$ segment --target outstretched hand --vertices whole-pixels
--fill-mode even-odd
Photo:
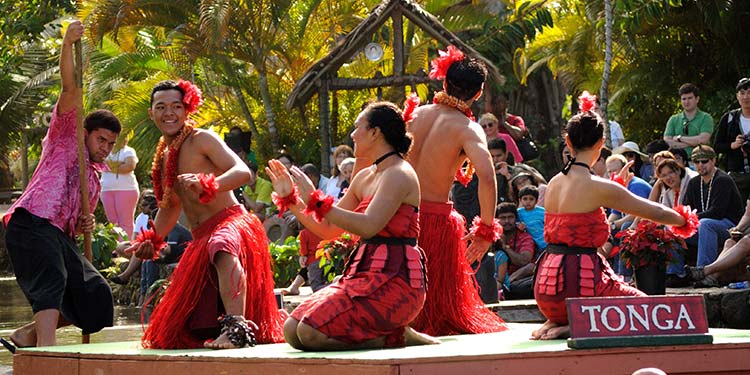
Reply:
[[[290,195],[294,188],[294,183],[291,175],[284,165],[280,161],[273,159],[268,161],[268,165],[265,169],[266,173],[269,177],[272,183],[274,190],[279,197],[286,197]]]
[[[149,240],[141,242],[133,242],[131,246],[125,249],[124,252],[130,254],[134,254],[138,258],[145,260],[153,260],[155,251],[152,242]]]
[[[292,177],[299,190],[300,196],[306,204],[309,199],[310,195],[316,188],[312,182],[309,178],[302,170],[295,166],[291,168]]]
[[[636,160],[632,160],[627,162],[623,168],[619,171],[619,175],[622,179],[624,182],[625,187],[627,187],[634,176],[634,173],[630,172],[630,168],[634,165],[635,161]]]

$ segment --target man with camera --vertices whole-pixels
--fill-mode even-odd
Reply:
[[[684,83],[678,90],[680,101],[683,111],[670,117],[667,123],[663,138],[670,148],[676,148],[685,149],[686,153],[690,155],[694,146],[701,144],[708,144],[714,128],[714,123],[713,119],[709,114],[698,109],[698,104],[700,99],[697,86],[691,83]]]
[[[747,199],[750,192],[750,78],[741,78],[736,86],[736,99],[741,107],[729,111],[722,116],[715,136],[714,147],[717,153],[724,154],[727,162],[727,172],[735,182],[743,199]]]

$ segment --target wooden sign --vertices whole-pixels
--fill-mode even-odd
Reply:
[[[567,341],[570,348],[579,348],[696,344],[712,343],[712,336],[708,334],[708,326],[703,295],[681,295],[675,296],[620,297],[567,298],[567,306],[571,338]]]

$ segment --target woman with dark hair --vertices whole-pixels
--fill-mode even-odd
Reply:
[[[405,121],[400,110],[392,103],[381,102],[368,105],[357,118],[351,137],[355,145],[355,155],[375,161],[371,167],[365,168],[355,175],[349,188],[336,205],[332,198],[315,189],[307,178],[297,167],[287,171],[275,160],[270,161],[267,170],[277,195],[273,198],[282,211],[289,207],[305,227],[324,239],[334,238],[347,231],[362,238],[360,245],[349,257],[343,276],[339,281],[321,290],[297,307],[285,324],[284,330],[286,341],[295,348],[303,350],[337,350],[390,347],[434,343],[438,341],[407,327],[422,309],[426,296],[424,253],[415,243],[419,233],[418,210],[420,195],[418,179],[414,169],[403,158],[411,146],[411,139],[405,130]]]
[[[592,111],[594,97],[585,92],[581,99],[581,112],[569,120],[566,130],[565,142],[571,153],[563,170],[550,181],[547,191],[545,205],[546,210],[544,239],[550,245],[539,260],[534,289],[535,298],[540,310],[547,319],[543,326],[532,333],[532,339],[553,339],[566,335],[569,330],[565,299],[573,297],[614,296],[644,296],[642,292],[625,284],[612,270],[607,262],[596,250],[608,240],[609,230],[603,207],[609,207],[665,224],[675,226],[674,231],[684,235],[695,228],[688,224],[689,208],[679,208],[675,211],[634,195],[618,183],[592,175],[590,168],[597,160],[605,141],[603,137],[604,124],[600,117]],[[697,217],[689,223],[697,222]]]

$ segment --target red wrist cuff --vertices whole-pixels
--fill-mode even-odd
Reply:
[[[474,218],[470,232],[473,236],[481,238],[489,242],[493,243],[497,241],[501,238],[503,231],[502,226],[497,219],[494,219],[492,225],[487,225],[482,222],[480,217],[478,216]]]
[[[331,210],[334,202],[334,198],[330,195],[326,195],[320,190],[316,190],[311,193],[306,207],[303,214],[310,215],[310,213],[317,222],[321,222],[324,218],[327,213]]]
[[[281,197],[275,192],[272,193],[272,201],[277,207],[279,211],[278,216],[282,217],[283,213],[289,209],[292,205],[296,204],[299,197],[299,191],[297,187],[298,186],[294,186],[291,193],[285,197]]]
[[[690,206],[677,205],[679,206],[674,207],[675,211],[685,218],[687,224],[677,227],[671,227],[672,232],[677,236],[684,239],[691,237],[696,233],[700,223],[697,214],[695,210],[691,210]]]
[[[199,196],[200,202],[204,204],[208,203],[213,200],[216,196],[219,186],[217,182],[213,173],[207,174],[199,173],[197,176],[203,188],[203,192]]]

